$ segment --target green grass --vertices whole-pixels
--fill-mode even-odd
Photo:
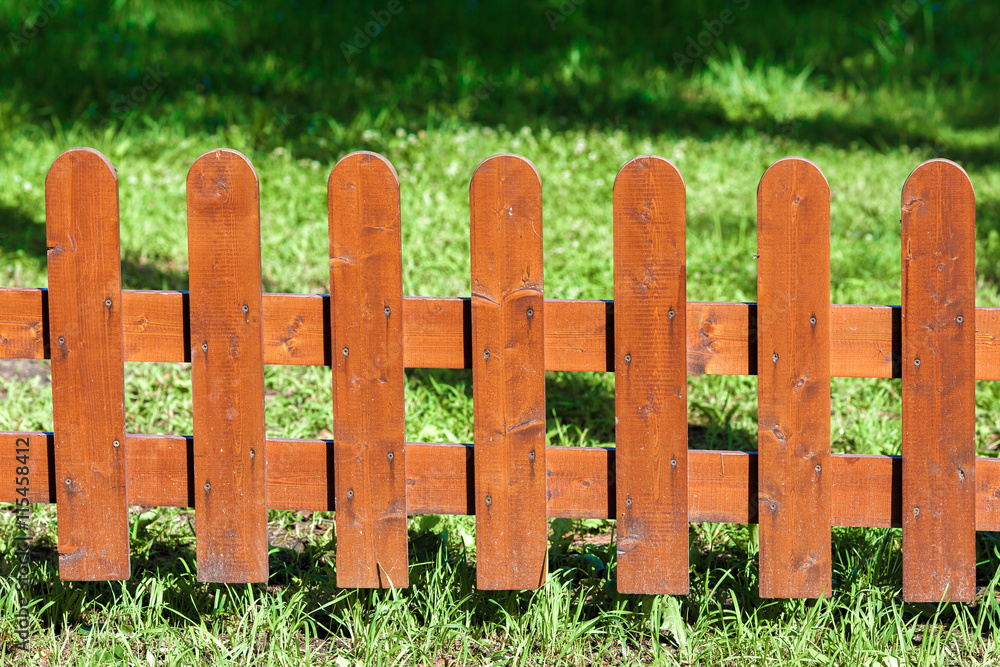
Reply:
[[[559,11],[560,3],[411,3],[348,64],[338,46],[385,4],[220,0],[214,3],[68,2],[44,22],[34,2],[0,3],[0,26],[31,39],[4,39],[0,62],[0,286],[45,286],[44,178],[55,156],[71,146],[89,145],[109,156],[119,174],[125,288],[187,289],[185,175],[197,155],[222,145],[250,156],[260,176],[264,289],[277,292],[328,292],[326,178],[339,157],[360,147],[379,151],[395,165],[401,180],[404,293],[469,296],[468,183],[477,164],[497,152],[519,152],[537,165],[543,184],[546,297],[612,298],[611,190],[618,168],[635,154],[658,154],[674,162],[687,182],[689,300],[755,301],[756,185],[774,160],[798,154],[817,162],[831,184],[832,299],[837,303],[900,303],[900,190],[907,176],[922,160],[941,155],[958,160],[970,173],[977,195],[977,304],[1000,307],[1000,67],[995,57],[1000,6],[960,1],[914,3],[917,12],[896,14],[891,2],[790,3],[779,0],[720,3],[581,3],[552,29],[545,11]],[[13,653],[12,514],[0,510],[0,664],[429,664],[766,664],[990,664],[1000,660],[996,537],[978,533],[977,604],[929,606],[902,603],[899,530],[834,529],[834,595],[825,601],[776,601],[757,598],[757,534],[752,525],[691,525],[691,594],[686,597],[617,595],[611,521],[551,521],[550,582],[538,592],[496,593],[475,590],[474,522],[468,517],[413,517],[410,524],[411,588],[396,592],[349,591],[333,587],[336,538],[331,513],[270,512],[271,578],[266,586],[232,587],[196,583],[192,514],[189,510],[132,508],[133,578],[125,584],[59,582],[56,571],[56,507],[35,506],[31,646],[27,654]],[[833,379],[832,448],[840,452],[898,455],[901,433],[899,380]],[[756,378],[693,375],[689,380],[689,438],[693,449],[756,449]],[[546,383],[549,445],[611,446],[614,441],[614,377],[604,373],[548,373]],[[407,437],[413,441],[472,442],[472,383],[466,371],[411,370],[406,383]],[[184,364],[129,363],[125,371],[128,432],[192,433],[190,366]],[[313,437],[333,427],[329,368],[267,367],[266,426],[272,436]],[[0,429],[52,429],[51,394],[44,363],[0,370]],[[994,456],[1000,440],[1000,387],[978,383],[976,446],[980,456]],[[673,57],[727,6],[737,17],[694,61],[678,68]],[[132,93],[150,67],[165,73],[140,100]],[[490,86],[484,100],[472,101],[483,80]]]

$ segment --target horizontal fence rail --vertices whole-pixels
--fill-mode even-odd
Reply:
[[[615,301],[544,299],[541,178],[530,162],[516,155],[496,155],[479,166],[471,184],[472,298],[402,296],[399,183],[391,163],[372,152],[352,153],[336,164],[329,181],[331,295],[263,294],[260,282],[259,187],[252,164],[235,150],[213,150],[196,160],[187,182],[191,292],[121,290],[116,171],[102,155],[75,148],[56,159],[45,186],[50,289],[0,288],[0,359],[52,359],[54,433],[0,432],[0,446],[30,450],[31,489],[21,486],[14,457],[0,457],[0,502],[58,503],[60,578],[97,580],[129,577],[127,505],[195,507],[199,580],[227,582],[267,581],[266,509],[336,510],[338,586],[407,586],[406,515],[475,514],[479,588],[519,589],[540,587],[547,577],[547,517],[615,519],[617,526],[617,584],[623,593],[687,593],[688,522],[759,523],[762,597],[817,597],[831,594],[831,526],[903,527],[904,599],[973,601],[975,594],[975,531],[1000,530],[1000,460],[974,457],[975,380],[1000,380],[1000,309],[974,307],[975,197],[966,172],[944,159],[924,163],[907,179],[902,198],[903,306],[830,305],[830,187],[818,166],[800,158],[780,159],[762,178],[758,192],[758,304],[686,301],[685,185],[678,170],[664,159],[645,155],[624,165],[613,188]],[[903,457],[830,453],[830,377],[902,378]],[[760,453],[687,449],[687,374],[758,375]],[[545,370],[615,372],[616,448],[545,447]],[[403,368],[463,368],[473,370],[475,444],[405,443]],[[333,369],[333,440],[299,440],[264,437],[263,365],[325,365]],[[190,362],[193,370],[194,432],[192,436],[124,434],[123,365],[125,361]]]
[[[901,378],[902,335],[900,307],[883,305],[830,305],[831,377]],[[687,371],[689,375],[757,375],[757,307],[755,303],[687,302]],[[545,370],[613,372],[614,328],[614,301],[545,299]],[[466,297],[409,297],[403,299],[404,366],[410,368],[472,369],[471,300]],[[329,295],[264,293],[263,298],[264,364],[331,366]],[[182,291],[123,290],[125,362],[190,362],[189,335],[189,293]],[[0,359],[50,359],[46,288],[0,288]],[[976,311],[976,380],[1000,380],[1000,308],[977,307]]]

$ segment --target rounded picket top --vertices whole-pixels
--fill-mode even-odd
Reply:
[[[813,161],[797,156],[790,156],[775,161],[765,172],[760,179],[758,187],[758,198],[766,185],[770,185],[775,179],[785,179],[794,178],[797,183],[803,183],[803,177],[809,179],[804,183],[813,186],[821,182],[826,194],[829,195],[830,189],[828,180],[820,168]]]
[[[620,185],[640,185],[639,179],[657,178],[669,183],[679,184],[680,188],[685,188],[685,182],[678,168],[670,161],[662,157],[653,155],[641,155],[633,158],[625,163],[616,175],[613,190],[617,191]]]
[[[186,182],[189,205],[195,201],[207,202],[213,199],[220,198],[226,200],[243,195],[234,184],[241,184],[246,190],[252,183],[252,189],[257,192],[259,185],[259,180],[255,169],[249,159],[238,151],[226,148],[217,148],[202,154],[193,164],[188,173]]]
[[[511,178],[521,187],[526,187],[532,178],[539,192],[541,188],[541,181],[539,173],[531,161],[520,155],[508,153],[502,153],[490,157],[482,161],[474,172],[470,186],[470,192],[475,191],[477,182],[486,179],[501,181]]]
[[[76,147],[67,150],[60,154],[53,162],[47,174],[45,184],[46,192],[51,188],[68,187],[68,182],[64,181],[76,170],[81,169],[89,170],[96,174],[103,174],[102,178],[109,178],[117,188],[117,171],[107,157],[95,149],[87,147]]]
[[[333,186],[335,177],[346,178],[347,173],[357,173],[357,170],[366,169],[371,177],[382,177],[381,186],[389,185],[386,181],[388,176],[391,175],[392,182],[398,190],[399,184],[398,175],[394,167],[388,159],[376,152],[360,150],[348,154],[341,158],[331,171],[328,181],[328,188]],[[347,183],[340,181],[346,187]]]
[[[944,158],[935,158],[923,162],[910,173],[905,182],[902,191],[902,202],[905,211],[913,200],[921,200],[920,192],[926,190],[932,186],[937,187],[970,197],[974,207],[975,195],[974,187],[965,169],[955,162]]]

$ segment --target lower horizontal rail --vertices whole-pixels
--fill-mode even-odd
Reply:
[[[833,526],[899,527],[901,523],[902,462],[900,457],[838,454],[832,456]],[[689,520],[693,522],[757,523],[757,454],[750,452],[690,450],[688,457]],[[613,448],[553,446],[547,448],[547,513],[549,517],[615,519],[615,452]],[[473,462],[474,446],[466,444],[407,443],[406,456],[407,507],[409,515],[432,514],[472,515],[475,511]],[[269,508],[308,511],[334,510],[333,440],[272,438],[267,441],[267,503]],[[194,507],[193,442],[190,436],[128,435],[126,439],[128,502],[135,506]],[[14,502],[17,497],[15,440],[26,439],[30,445],[28,498],[34,503],[54,503],[56,482],[51,432],[0,432],[0,460],[0,502]],[[976,458],[976,530],[1000,531],[1000,459]]]

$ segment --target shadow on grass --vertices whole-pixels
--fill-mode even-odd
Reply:
[[[43,25],[25,29],[36,8],[11,18],[12,44],[0,54],[0,88],[14,92],[8,117],[16,123],[138,126],[141,118],[203,132],[240,126],[258,147],[289,146],[305,157],[328,158],[329,150],[320,140],[359,142],[363,130],[425,129],[452,120],[477,124],[563,128],[625,129],[631,132],[676,132],[707,139],[728,132],[760,132],[778,137],[789,124],[738,81],[725,83],[743,110],[737,119],[718,103],[690,94],[709,57],[726,60],[732,46],[745,51],[747,63],[772,63],[792,79],[807,67],[832,89],[898,86],[917,95],[928,85],[938,88],[942,114],[959,130],[993,127],[998,90],[991,29],[1000,15],[994,3],[943,3],[931,22],[921,14],[887,32],[882,26],[897,11],[893,2],[794,3],[789,0],[668,3],[566,3],[538,1],[499,4],[478,2],[405,4],[395,15],[364,1],[339,3],[265,0],[252,4],[229,0],[211,5],[183,2],[156,7],[142,3],[126,8],[91,0],[54,12]],[[880,149],[909,145],[936,145],[970,165],[997,161],[1000,157],[996,145],[968,148],[940,146],[933,126],[901,112],[898,118],[853,118],[821,113],[791,126],[799,141],[840,146],[863,142]],[[704,32],[725,8],[736,16],[714,35]],[[961,87],[964,94],[944,94]]]

